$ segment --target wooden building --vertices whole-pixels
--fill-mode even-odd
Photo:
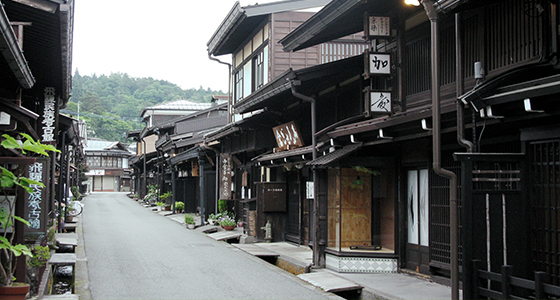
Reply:
[[[79,124],[72,119],[59,114],[59,109],[64,108],[69,100],[72,85],[71,68],[74,8],[74,0],[63,1],[37,0],[21,1],[3,0],[0,6],[0,92],[0,134],[7,134],[15,138],[22,138],[20,133],[27,134],[37,141],[55,146],[62,151],[60,155],[33,158],[29,153],[23,154],[3,149],[0,153],[0,161],[3,167],[10,169],[16,165],[25,169],[46,185],[33,198],[29,194],[19,193],[16,202],[16,214],[30,222],[32,226],[28,227],[18,224],[15,230],[15,243],[46,243],[45,237],[49,227],[57,223],[49,212],[55,210],[54,201],[64,202],[66,198],[64,186],[75,183],[72,164],[78,163],[83,159],[82,134]],[[15,275],[18,281],[25,281],[26,258],[22,255],[18,260],[18,268]]]
[[[89,171],[85,174],[88,178],[87,191],[90,192],[130,192],[131,185],[130,182],[132,171],[129,166],[129,160],[134,154],[129,151],[124,145],[119,142],[98,140],[89,140],[85,149],[86,163]]]
[[[483,290],[477,288],[479,272],[472,269],[471,260],[481,260],[481,269],[501,273],[501,265],[513,265],[512,276],[533,280],[535,270],[545,272],[553,285],[558,285],[557,243],[558,217],[554,212],[558,206],[557,184],[559,109],[555,99],[558,95],[558,4],[553,1],[437,1],[425,0],[420,7],[406,6],[403,1],[334,1],[280,41],[286,50],[298,52],[311,46],[364,30],[372,47],[364,56],[364,75],[362,85],[353,97],[364,109],[363,113],[323,128],[318,128],[317,141],[329,142],[340,147],[307,164],[320,169],[316,190],[318,204],[319,236],[327,242],[318,254],[328,268],[344,272],[376,271],[375,260],[390,259],[398,269],[422,273],[444,281],[450,277],[454,295],[458,292],[459,265],[463,273],[464,298],[471,299]],[[523,289],[508,287],[504,290],[492,283],[484,288],[504,293]],[[372,233],[361,242],[354,234],[361,228]],[[527,297],[532,291],[523,290],[520,295]],[[380,174],[364,175],[366,169]],[[387,72],[382,71],[384,63],[390,68]],[[311,96],[321,100],[321,92]],[[355,207],[366,208],[361,213]]]
[[[259,229],[271,220],[273,241],[289,241],[300,244],[310,244],[310,202],[306,194],[306,187],[312,175],[305,163],[313,158],[311,124],[308,104],[301,105],[301,99],[291,100],[281,104],[268,105],[267,99],[279,92],[288,94],[291,88],[287,78],[300,71],[307,74],[308,69],[321,64],[361,53],[367,46],[352,36],[322,45],[315,46],[298,53],[285,53],[278,43],[286,34],[307,20],[314,13],[300,10],[324,5],[329,1],[280,1],[272,3],[241,7],[237,2],[207,44],[209,56],[231,55],[232,100],[229,106],[230,122],[225,126],[205,136],[206,142],[220,144],[220,163],[219,200],[230,200],[229,209],[234,209],[238,218],[245,221],[247,234],[259,240],[264,240],[264,231]],[[298,132],[292,143],[277,137]]]

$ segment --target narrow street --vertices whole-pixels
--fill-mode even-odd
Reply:
[[[224,242],[217,242],[198,232],[192,231],[169,219],[153,213],[127,197],[124,193],[93,193],[84,199],[85,208],[82,218],[84,244],[89,280],[89,288],[92,299],[334,299],[339,298],[305,283],[293,275],[235,248]]]

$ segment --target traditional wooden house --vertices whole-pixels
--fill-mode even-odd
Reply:
[[[368,46],[362,42],[358,44],[353,36],[310,48],[298,53],[284,53],[277,43],[286,34],[309,18],[314,13],[300,10],[325,4],[329,1],[280,1],[272,3],[243,7],[236,3],[208,43],[208,52],[210,57],[229,54],[232,58],[231,75],[233,86],[232,97],[229,109],[231,123],[205,136],[206,142],[220,142],[220,153],[219,200],[230,200],[230,209],[234,209],[238,218],[245,221],[247,234],[259,240],[265,240],[264,231],[260,229],[269,221],[272,225],[272,236],[275,241],[289,241],[300,244],[309,244],[309,201],[306,194],[306,183],[311,181],[310,168],[304,168],[306,162],[313,158],[312,136],[309,103],[291,95],[291,82],[285,78],[295,79],[296,74],[308,74],[320,86],[325,86],[316,78],[327,71],[311,69],[316,65],[336,60],[360,53]],[[263,104],[271,97],[279,97],[278,93],[284,96],[288,94],[286,101],[276,105]]]
[[[130,162],[134,170],[133,181],[134,191],[142,198],[147,194],[149,185],[159,185],[159,173],[160,159],[159,154],[156,148],[156,143],[160,137],[160,134],[158,126],[179,117],[210,108],[212,103],[200,103],[183,99],[178,100],[143,108],[140,115],[143,121],[147,125],[141,130],[128,132],[127,136],[134,139],[137,145],[137,150],[136,157],[132,158]]]
[[[161,164],[162,176],[161,180],[162,192],[171,191],[174,195],[170,201],[180,201],[184,203],[186,212],[199,212],[216,213],[217,209],[216,186],[216,166],[218,161],[217,150],[211,145],[205,144],[203,139],[204,135],[217,129],[227,124],[227,101],[220,104],[216,102],[209,108],[170,121],[159,126],[160,137],[156,144],[156,148],[161,154]]]
[[[552,1],[441,1],[424,0],[421,7],[406,6],[402,1],[348,1],[334,1],[280,41],[286,51],[296,51],[363,30],[372,47],[364,55],[364,84],[353,97],[366,111],[346,120],[332,120],[332,126],[317,129],[316,139],[341,147],[307,164],[318,168],[319,178],[316,182],[318,239],[325,239],[325,247],[317,254],[327,267],[344,272],[380,271],[375,266],[385,262],[393,265],[392,270],[409,270],[430,275],[435,279],[450,278],[455,300],[458,292],[459,267],[462,263],[465,292],[464,298],[476,298],[477,274],[470,266],[473,259],[481,260],[483,269],[499,273],[501,265],[513,265],[513,276],[532,279],[534,270],[546,272],[553,284],[558,285],[558,265],[554,263],[559,254],[552,233],[558,230],[557,214],[558,196],[554,192],[558,147],[558,106],[554,100],[557,93],[558,5]]]
[[[127,150],[125,146],[119,142],[89,139],[85,149],[86,163],[88,171],[85,175],[88,177],[87,192],[130,192],[130,180],[132,171],[129,167],[129,160],[134,154]]]
[[[24,233],[30,243],[41,242],[53,220],[48,214],[55,209],[54,200],[64,201],[64,192],[60,187],[69,182],[71,169],[70,162],[81,159],[82,153],[80,143],[78,128],[72,119],[59,115],[59,109],[65,107],[70,97],[71,83],[71,69],[74,1],[39,1],[35,0],[23,1],[3,0],[0,6],[0,132],[18,138],[19,133],[25,133],[43,143],[54,145],[59,149],[66,151],[64,155],[53,155],[43,158],[22,157],[11,151],[2,150],[0,154],[1,165],[10,169],[17,164],[21,168],[27,168],[31,175],[46,185],[33,197],[27,194],[20,193],[16,202],[16,211],[18,215],[30,221],[31,227],[16,226],[16,243],[24,243]],[[20,281],[25,281],[25,257],[21,256],[15,276]],[[55,186],[55,177],[59,184]]]

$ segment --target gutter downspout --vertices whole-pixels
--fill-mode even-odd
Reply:
[[[451,298],[454,300],[459,300],[459,282],[458,253],[458,243],[457,188],[457,175],[454,173],[441,167],[441,119],[439,73],[439,32],[438,15],[434,6],[435,0],[422,0],[421,2],[430,21],[431,35],[431,84],[432,106],[433,132],[433,169],[436,174],[445,178],[449,179],[450,207],[450,246],[451,288]]]
[[[228,108],[227,123],[229,124],[231,121],[231,109],[233,104],[232,101],[231,89],[232,81],[232,64],[220,61],[220,60],[214,57],[209,53],[208,56],[209,59],[228,66]]]
[[[463,70],[462,65],[462,46],[461,23],[461,13],[455,13],[455,26],[456,48],[456,82],[457,110],[457,140],[460,145],[466,148],[468,153],[473,153],[473,143],[466,139],[465,140],[464,125],[464,108],[463,104],[458,98],[463,94],[464,90]]]
[[[322,267],[320,258],[321,254],[319,250],[319,235],[320,237],[319,222],[320,208],[317,190],[318,184],[316,166],[313,166],[312,169],[314,189],[314,224],[313,239],[314,243],[313,252],[313,265],[317,268]],[[311,123],[312,139],[312,158],[314,161],[317,157],[316,128],[316,102],[314,98],[298,93],[295,88],[297,85],[301,85],[301,81],[288,79],[290,82],[292,94],[295,97],[304,101],[311,103]]]

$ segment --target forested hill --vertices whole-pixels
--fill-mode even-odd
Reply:
[[[73,80],[72,96],[66,108],[60,112],[77,118],[78,106],[79,101],[80,119],[88,122],[88,136],[92,137],[129,143],[126,139],[126,131],[141,129],[143,125],[140,119],[140,113],[142,108],[159,104],[165,102],[183,99],[199,102],[210,102],[212,95],[223,95],[227,93],[203,88],[182,90],[178,85],[166,81],[149,78],[134,78],[125,73],[114,73],[110,75],[90,76],[82,76],[76,70]]]

